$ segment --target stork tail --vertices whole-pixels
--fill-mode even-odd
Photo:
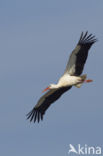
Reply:
[[[85,73],[84,75],[80,76],[80,77],[82,81],[82,82],[75,85],[75,87],[80,88],[85,80],[86,80],[87,76]]]

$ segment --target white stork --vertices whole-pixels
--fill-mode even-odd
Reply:
[[[91,80],[86,80],[86,75],[79,76],[82,74],[84,66],[85,63],[88,55],[88,52],[90,48],[97,40],[91,33],[89,36],[87,31],[84,35],[82,31],[78,44],[71,54],[68,62],[64,73],[60,79],[59,79],[57,84],[50,84],[43,92],[50,90],[40,98],[38,102],[35,106],[27,115],[27,119],[30,119],[30,121],[34,121],[34,123],[37,119],[38,123],[41,120],[43,120],[43,117],[46,111],[52,103],[59,99],[61,95],[67,91],[73,87],[71,86],[75,86],[79,88],[80,88],[82,84],[86,82],[86,83],[91,82],[93,81]]]

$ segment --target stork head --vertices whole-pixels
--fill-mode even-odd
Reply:
[[[45,92],[45,91],[58,88],[56,84],[51,84],[41,92]]]
[[[58,88],[57,84],[50,84],[49,87],[50,89],[54,89]]]

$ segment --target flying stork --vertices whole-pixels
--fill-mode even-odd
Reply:
[[[85,34],[82,32],[78,43],[76,46],[76,47],[72,52],[71,54],[68,62],[64,73],[58,81],[58,83],[56,84],[51,84],[42,92],[48,91],[40,98],[38,102],[35,106],[27,115],[27,119],[30,119],[30,123],[32,120],[33,122],[38,121],[38,124],[40,120],[43,120],[43,117],[46,111],[53,102],[54,102],[61,97],[61,95],[72,88],[72,86],[74,86],[78,88],[80,88],[83,83],[88,83],[93,81],[90,79],[87,80],[86,77],[87,77],[85,73],[85,75],[81,75],[83,71],[84,65],[86,61],[88,54],[90,47],[91,49],[92,44],[93,44],[98,40],[92,34],[88,35],[88,30]]]

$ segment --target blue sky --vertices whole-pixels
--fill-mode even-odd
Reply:
[[[0,155],[7,156],[29,156],[40,155],[51,156],[56,155],[63,156],[67,156],[70,143],[76,146],[79,142],[82,145],[86,144],[95,146],[98,145],[103,146],[103,141],[102,137],[103,133],[103,115],[102,92],[102,86],[103,74],[102,70],[103,64],[103,51],[102,53],[103,45],[103,1],[91,0],[82,1],[82,0],[74,1],[76,0],[54,0],[50,1],[44,0],[29,0],[1,0],[0,5],[0,78],[1,85],[0,86]],[[33,124],[26,120],[26,115],[33,107],[37,102],[42,93],[41,92],[49,83],[56,83],[59,78],[63,73],[69,56],[79,39],[81,32],[87,30],[95,35],[99,41],[91,48],[87,62],[84,71],[94,82],[90,84],[85,84],[79,89],[73,88],[62,96],[59,100],[52,105],[45,114],[43,122]]]

